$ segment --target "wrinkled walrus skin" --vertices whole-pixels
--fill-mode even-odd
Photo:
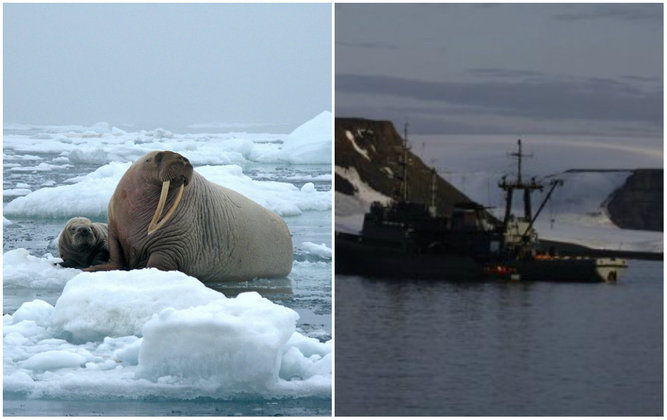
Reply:
[[[105,263],[109,260],[108,233],[107,224],[103,223],[93,223],[88,218],[82,217],[76,217],[69,220],[59,237],[58,244],[58,248],[59,254],[63,261],[60,265],[64,267],[77,268],[84,268]]]
[[[286,224],[278,215],[236,192],[208,181],[194,170],[187,158],[170,151],[153,151],[138,159],[123,175],[108,205],[110,263],[91,267],[85,271],[93,271],[153,267],[163,270],[177,270],[206,282],[249,280],[258,277],[285,277],[292,269],[293,253],[291,236]],[[160,205],[161,190],[165,192],[166,201]],[[169,210],[162,216],[162,207]]]

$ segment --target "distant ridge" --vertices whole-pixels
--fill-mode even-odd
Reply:
[[[663,187],[663,169],[639,169],[632,171],[632,175],[628,178],[623,186],[614,192],[606,202],[607,210],[610,218],[615,225],[623,229],[663,231],[664,192]]]
[[[388,197],[393,197],[395,189],[399,182],[396,176],[402,172],[399,163],[402,152],[402,139],[391,121],[381,121],[356,118],[335,118],[335,164],[339,167],[356,169],[360,176],[361,180],[377,191]],[[417,155],[409,151],[408,187],[410,200],[422,203],[430,203],[432,171]],[[441,177],[437,175],[436,181],[437,189],[437,197],[436,201],[439,214],[449,214],[456,203],[473,201]],[[353,194],[355,186],[337,173],[334,181],[336,191],[349,195]]]

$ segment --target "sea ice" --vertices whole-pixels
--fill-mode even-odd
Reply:
[[[23,394],[29,399],[192,399],[202,397],[222,399],[243,395],[262,398],[331,397],[331,330],[306,327],[310,338],[303,335],[296,311],[269,301],[252,292],[230,298],[181,273],[143,270],[88,273],[55,265],[62,260],[48,254],[37,258],[21,247],[4,253],[3,271],[5,296],[14,298],[16,311],[3,315],[3,391]],[[161,129],[128,132],[104,123],[87,126],[5,126],[4,151],[9,175],[15,187],[33,191],[4,205],[4,216],[20,221],[9,229],[39,229],[46,224],[50,230],[57,224],[43,219],[83,216],[104,221],[107,205],[118,181],[132,162],[150,150],[173,150],[188,157],[198,171],[213,182],[234,189],[286,217],[309,212],[304,218],[330,223],[327,211],[332,207],[331,192],[319,182],[332,180],[319,160],[331,161],[331,116],[330,112],[288,135],[257,133],[196,133],[180,134]],[[330,284],[331,259],[324,261],[295,261],[290,279]],[[26,246],[52,249],[58,241],[52,234],[40,232]],[[296,232],[303,228],[301,219],[295,217]],[[298,295],[295,309],[304,304],[304,296]],[[252,160],[259,155],[268,155],[260,162]],[[327,295],[328,291],[323,287],[314,292]],[[292,163],[303,163],[309,166],[291,167]],[[13,223],[3,216],[5,226]],[[305,320],[319,315],[305,314]],[[314,335],[330,341],[320,342]]]
[[[26,249],[20,248],[4,253],[3,258],[3,286],[31,288],[62,288],[66,282],[75,276],[81,271],[71,268],[63,268],[56,265],[62,259],[53,257],[49,255],[45,258],[40,258],[33,256]]]
[[[73,342],[99,341],[108,336],[140,335],[144,324],[156,313],[166,308],[184,308],[204,304],[214,299],[225,298],[218,293],[208,288],[201,282],[178,271],[165,272],[153,268],[128,271],[113,271],[102,273],[81,273],[67,283],[55,306],[52,324],[55,333]]]
[[[94,219],[106,219],[107,205],[118,182],[132,162],[119,163],[111,162],[86,175],[68,179],[75,184],[60,185],[50,188],[42,188],[15,199],[4,206],[4,215],[12,217],[70,218],[81,215]],[[290,183],[271,181],[256,181],[244,174],[242,168],[236,165],[195,167],[195,169],[210,181],[234,190],[246,196],[282,216],[298,215],[305,211],[325,211],[331,209],[331,195],[329,191],[317,191],[311,183],[307,183],[300,189]]]
[[[186,399],[199,397],[232,398],[239,395],[255,395],[266,397],[328,396],[331,388],[331,340],[324,343],[296,332],[297,312],[274,303],[254,292],[242,293],[231,299],[182,273],[145,269],[128,271],[81,273],[69,281],[54,306],[38,299],[25,303],[13,314],[3,316],[4,391],[25,393],[29,398],[137,398],[160,397]],[[39,265],[35,260],[28,265]]]
[[[331,124],[332,116],[331,112],[325,111],[303,124],[290,133],[279,150],[263,150],[259,149],[250,155],[252,160],[256,160],[262,162],[286,162],[296,164],[326,164],[331,163],[332,145],[332,128]]]
[[[318,244],[311,242],[304,242],[300,245],[302,249],[311,254],[327,259],[331,259],[332,255],[332,249],[327,246],[326,244],[322,243],[323,244]]]

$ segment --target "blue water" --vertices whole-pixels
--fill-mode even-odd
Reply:
[[[663,415],[663,262],[629,261],[630,266],[618,284],[494,283],[461,284],[440,282],[375,280],[349,276],[336,276],[336,380],[335,415],[383,415],[586,416],[591,415],[638,416]]]

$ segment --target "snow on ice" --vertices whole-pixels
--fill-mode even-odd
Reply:
[[[53,271],[62,271],[72,277],[54,306],[39,299],[24,303],[14,314],[3,316],[4,360],[4,391],[24,393],[30,398],[104,397],[109,398],[132,398],[153,397],[194,398],[204,396],[220,398],[248,395],[268,397],[328,395],[331,385],[331,341],[324,343],[296,332],[297,312],[274,303],[254,292],[241,293],[235,298],[229,298],[181,272],[166,272],[153,269],[90,273],[53,267]],[[34,258],[26,260],[26,270],[32,269],[34,278],[43,273],[43,266],[53,262]]]
[[[301,249],[311,254],[319,257],[325,259],[331,259],[332,255],[332,249],[327,246],[323,242],[322,244],[318,244],[311,242],[303,242],[301,245]]]
[[[287,162],[295,164],[307,163],[310,164],[330,164],[332,151],[331,131],[332,116],[331,112],[324,111],[309,121],[296,128],[287,138],[279,150],[268,150],[251,154],[251,159],[263,162]]]
[[[332,112],[324,111],[295,129],[291,134],[285,135],[259,133],[199,133],[175,134],[163,129],[143,130],[136,132],[125,132],[106,123],[99,123],[91,127],[75,126],[24,126],[25,133],[19,129],[18,134],[5,135],[3,145],[5,152],[10,151],[15,154],[7,154],[6,161],[10,162],[22,159],[20,154],[41,153],[59,153],[73,163],[103,164],[110,162],[123,162],[132,161],[152,150],[171,150],[185,155],[195,165],[220,164],[224,165],[251,161],[269,163],[283,162],[293,164],[326,164],[331,162],[331,124]],[[33,129],[40,129],[40,134],[31,134]],[[29,170],[39,170],[39,165]]]
[[[6,252],[3,256],[3,285],[6,286],[32,288],[61,288],[72,278],[80,271],[72,268],[61,268],[55,264],[63,260],[49,255],[44,258],[33,257],[26,249],[20,248]]]

